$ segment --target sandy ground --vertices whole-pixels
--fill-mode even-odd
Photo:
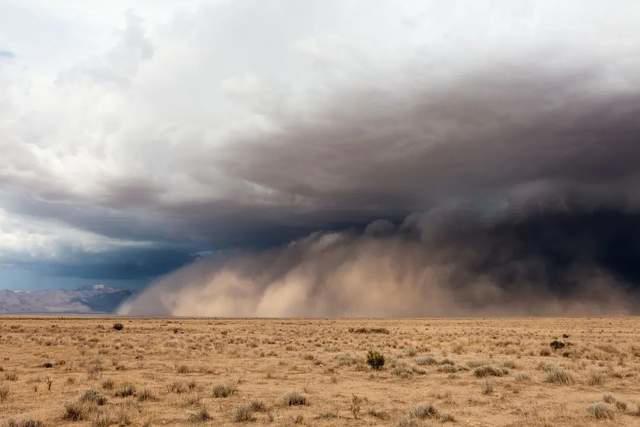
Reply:
[[[443,425],[476,426],[640,426],[640,319],[628,317],[604,318],[414,319],[407,320],[181,319],[46,318],[0,317],[0,426],[75,425],[237,425],[242,422],[255,425],[362,426],[382,425],[405,426]],[[385,363],[381,370],[372,369],[366,362],[369,349],[383,354]],[[556,339],[566,346],[553,350],[549,344]],[[125,327],[119,331],[112,327],[118,321]]]

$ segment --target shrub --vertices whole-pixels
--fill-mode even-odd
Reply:
[[[456,420],[454,416],[450,414],[444,413],[439,416],[439,421],[442,423],[451,422],[455,422]]]
[[[1,385],[0,386],[0,402],[4,402],[8,397],[9,393],[9,389],[7,386]]]
[[[307,401],[306,397],[302,394],[298,392],[289,392],[284,395],[281,400],[285,406],[297,406],[306,405]]]
[[[135,386],[129,383],[126,383],[122,385],[115,391],[114,395],[117,397],[125,397],[132,396],[135,394],[136,390]]]
[[[349,328],[349,332],[353,333],[368,334],[389,334],[390,332],[388,329],[384,328],[369,328],[362,327],[358,328]]]
[[[367,414],[375,418],[382,420],[387,420],[391,417],[390,416],[387,412],[383,411],[379,411],[374,409],[368,409]]]
[[[415,363],[420,366],[429,365],[434,365],[437,363],[436,359],[430,356],[422,356],[424,357],[419,357],[415,359]]]
[[[413,418],[423,419],[430,418],[436,418],[439,414],[438,410],[434,406],[430,404],[423,404],[417,406],[413,408],[409,411],[409,416]]]
[[[557,367],[552,367],[544,370],[548,373],[545,378],[545,382],[550,383],[564,385],[570,385],[575,382],[571,374],[561,368]]]
[[[157,399],[150,389],[143,389],[138,395],[138,401],[142,402],[145,401],[153,401]]]
[[[215,398],[225,398],[233,394],[237,391],[236,387],[232,385],[220,384],[213,387],[212,393]]]
[[[232,418],[234,422],[247,422],[255,420],[255,417],[253,416],[253,412],[250,405],[242,405],[234,409],[232,414]]]
[[[606,403],[599,402],[595,403],[588,408],[588,412],[593,416],[598,419],[612,419],[615,417],[615,413],[613,409]]]
[[[491,376],[501,377],[508,374],[510,372],[506,369],[502,368],[498,368],[491,366],[482,366],[474,370],[474,376],[481,378]]]
[[[410,418],[406,417],[408,418],[403,418],[397,423],[397,427],[419,427],[419,426],[418,422],[414,419]]]
[[[70,421],[80,421],[87,420],[94,411],[96,407],[94,405],[81,402],[73,402],[65,405],[65,411],[63,415],[63,419]]]
[[[385,359],[383,355],[380,353],[376,351],[370,350],[367,355],[366,363],[373,369],[376,370],[381,370],[385,363]]]
[[[92,427],[109,427],[115,422],[108,416],[110,415],[103,413],[101,413],[96,416],[92,422]]]
[[[442,365],[438,369],[437,368],[438,372],[449,373],[454,373],[458,372],[458,368],[456,366],[452,365]]]
[[[186,384],[183,382],[174,382],[168,385],[168,391],[174,393],[179,394],[187,392],[188,388]]]
[[[94,403],[99,406],[101,406],[107,403],[107,398],[102,395],[98,392],[96,390],[90,389],[85,392],[80,398],[80,402],[89,402]]]
[[[6,422],[6,427],[44,427],[45,424],[42,421],[30,419],[18,421],[11,419]]]
[[[252,411],[257,412],[266,412],[267,408],[263,401],[255,400],[251,402],[250,402],[249,406]]]
[[[103,389],[107,390],[111,390],[113,389],[115,385],[113,380],[109,379],[107,379],[103,381],[101,385]]]
[[[199,423],[205,422],[211,419],[211,417],[206,408],[205,409],[204,407],[200,409],[195,413],[190,414],[189,419],[190,422]]]
[[[121,323],[114,323],[113,328],[115,330],[120,331],[124,329],[124,325]]]
[[[597,372],[592,372],[589,376],[588,380],[588,384],[592,386],[599,386],[604,385],[605,381],[605,375],[601,373]]]

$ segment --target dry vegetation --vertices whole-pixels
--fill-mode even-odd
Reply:
[[[640,426],[640,318],[341,320],[115,319],[99,318],[4,318],[0,319],[0,426],[4,426],[223,425],[251,425],[364,426],[381,425],[404,426],[456,425],[463,426]]]

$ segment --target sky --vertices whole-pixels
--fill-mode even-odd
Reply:
[[[630,237],[637,230],[640,85],[640,4],[635,0],[599,1],[365,1],[361,0],[73,1],[2,0],[0,31],[0,289],[66,288],[98,283],[146,291],[127,310],[234,315],[422,313],[438,310],[408,304],[441,293],[446,310],[496,309],[472,291],[516,309],[526,287],[543,306],[563,311],[593,307],[594,287],[608,290],[613,308],[636,294],[638,244]],[[361,281],[383,276],[378,291],[381,299],[360,306]],[[378,259],[394,265],[385,274],[371,272]],[[397,306],[387,307],[389,291],[403,294]],[[318,255],[327,240],[341,242]],[[286,260],[276,273],[273,258]],[[586,277],[599,283],[581,289]],[[338,275],[319,279],[329,269]]]

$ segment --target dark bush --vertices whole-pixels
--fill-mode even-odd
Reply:
[[[370,350],[367,355],[367,359],[366,361],[369,366],[373,369],[376,370],[381,370],[385,363],[385,359],[383,355],[380,353],[376,351]]]
[[[113,325],[113,329],[117,330],[118,331],[122,330],[124,329],[124,325],[121,323],[116,323]]]

